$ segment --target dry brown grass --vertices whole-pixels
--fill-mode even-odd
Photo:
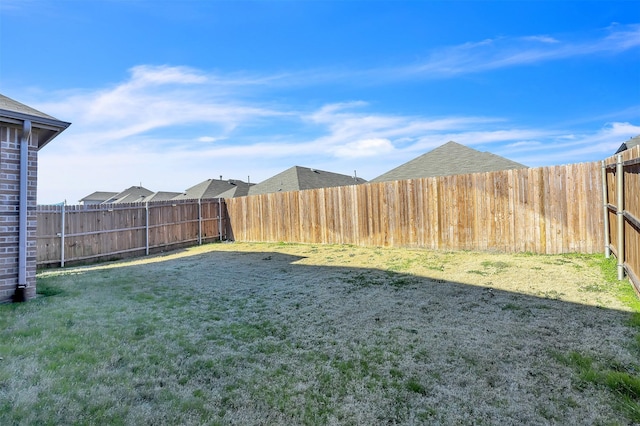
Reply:
[[[591,256],[535,256],[337,246],[233,243],[209,245],[156,257],[40,273],[39,284],[62,293],[24,305],[0,307],[0,402],[0,424],[49,422],[53,423],[202,424],[627,424],[632,418],[607,387],[585,380],[567,360],[578,353],[627,371],[638,371],[636,330],[628,324],[631,313],[602,274],[602,258]]]

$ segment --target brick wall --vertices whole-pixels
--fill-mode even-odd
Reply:
[[[2,123],[0,127],[0,302],[11,301],[18,282],[19,242],[19,205],[20,175],[20,145],[21,127],[15,127]],[[37,220],[36,216],[37,174],[37,131],[34,130],[29,148],[27,196],[27,274],[27,298],[33,298],[36,293],[36,242]]]

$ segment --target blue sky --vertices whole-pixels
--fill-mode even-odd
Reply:
[[[118,191],[139,183],[153,191],[181,191],[211,177],[259,182],[296,164],[371,179],[450,140],[534,166],[596,161],[612,155],[621,143],[640,133],[640,1],[324,1],[74,0],[0,0],[0,93],[73,124],[39,153],[39,203],[75,202],[94,191]]]

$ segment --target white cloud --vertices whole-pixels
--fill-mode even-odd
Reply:
[[[555,39],[555,38],[545,35],[540,35],[536,36],[531,36],[523,37],[523,40],[528,41],[533,41],[543,43],[551,43],[549,44],[559,43],[559,40]]]
[[[385,154],[394,150],[394,148],[390,140],[382,138],[377,138],[373,139],[366,139],[348,143],[335,149],[335,155],[339,157],[347,157],[351,158],[368,157]]]
[[[507,145],[506,144],[507,148],[525,148],[538,147],[542,144],[538,141],[520,141],[518,142],[512,143]]]
[[[613,25],[607,29],[609,33],[599,38],[575,42],[563,42],[547,35],[543,36],[530,36],[515,38],[505,37],[461,44],[432,51],[428,60],[416,66],[401,68],[393,71],[403,76],[412,75],[422,75],[429,78],[440,78],[485,71],[507,67],[536,63],[540,62],[588,55],[616,53],[634,48],[640,47],[640,23],[629,25]]]
[[[439,142],[449,131],[483,127],[490,124],[502,122],[502,118],[464,116],[440,117],[435,118],[394,115],[372,114],[368,112],[357,112],[353,109],[367,106],[361,101],[326,105],[303,118],[315,124],[323,125],[326,129],[325,133],[313,142],[317,147],[339,156],[352,155],[356,154],[352,148],[362,141],[388,141],[391,148],[396,144],[407,146],[412,150],[425,148],[420,142],[434,134]],[[435,142],[426,144],[427,147],[436,146]]]
[[[283,116],[288,113],[255,104],[250,105],[242,101],[240,96],[217,96],[219,85],[225,85],[222,81],[186,67],[148,66],[138,66],[131,69],[131,78],[113,87],[101,90],[59,94],[59,100],[37,105],[57,117],[63,117],[73,123],[66,132],[67,138],[76,141],[77,149],[83,149],[89,140],[93,147],[102,144],[112,144],[117,141],[165,128],[189,125],[206,125],[218,129],[220,135],[212,136],[219,139],[227,135],[242,123],[266,117]]]
[[[605,125],[601,128],[594,131],[580,134],[566,134],[562,132],[552,132],[540,139],[538,144],[522,145],[514,148],[507,146],[494,152],[500,155],[512,156],[508,158],[533,166],[574,163],[588,161],[601,160],[612,156],[622,143],[631,138],[640,134],[640,126],[625,122],[613,122]]]
[[[197,141],[201,142],[210,143],[218,141],[221,138],[217,138],[208,136],[205,136],[197,138]]]
[[[207,77],[200,72],[190,67],[178,66],[159,66],[141,65],[133,67],[130,71],[132,75],[131,82],[128,84],[134,85],[147,86],[152,84],[157,85],[161,85],[173,83],[178,84],[191,84],[206,83]]]
[[[428,150],[440,145],[445,142],[452,141],[478,149],[486,149],[493,150],[492,145],[507,145],[519,141],[531,139],[544,139],[552,136],[555,132],[538,129],[505,129],[503,124],[497,123],[489,127],[476,125],[465,127],[459,127],[457,132],[439,132],[422,136],[418,140],[411,149],[417,151],[423,151]]]
[[[608,28],[610,33],[600,44],[600,48],[603,49],[618,51],[622,51],[640,46],[640,24],[624,25],[614,23]]]

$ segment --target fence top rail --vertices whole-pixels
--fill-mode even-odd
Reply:
[[[61,212],[63,208],[68,212],[81,211],[108,211],[125,210],[172,206],[200,204],[216,204],[220,202],[224,202],[224,198],[209,198],[205,199],[195,199],[173,200],[129,203],[94,204],[90,205],[64,205],[60,204],[48,205],[37,205],[37,213],[52,213]]]
[[[640,157],[638,157],[633,159],[624,161],[621,163],[623,167],[633,166],[639,164],[640,164]],[[610,169],[615,169],[617,165],[617,163],[613,163],[605,165],[605,168]]]
[[[631,148],[609,157],[604,160],[607,168],[616,166],[618,156],[621,155],[623,160],[623,165],[627,166],[628,165],[633,165],[639,163],[630,163],[637,160],[640,156],[640,145]]]
[[[629,160],[623,162],[623,166],[631,166],[635,165],[640,164],[640,157],[637,158]]]

